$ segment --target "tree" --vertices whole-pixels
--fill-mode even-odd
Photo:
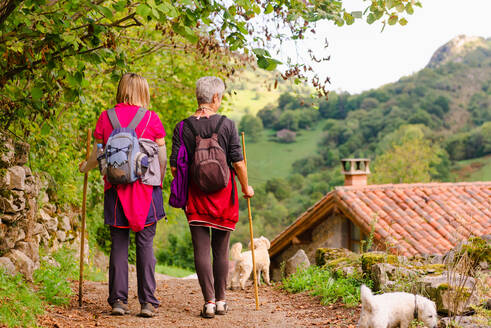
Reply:
[[[244,132],[247,136],[248,141],[253,142],[257,142],[262,134],[263,128],[262,120],[255,116],[249,115],[251,114],[247,114],[242,117],[242,118],[240,122],[239,128],[241,132]]]
[[[303,34],[316,22],[323,19],[334,21],[337,25],[352,24],[356,16],[361,18],[361,12],[350,12],[345,9],[342,1],[326,4],[322,1],[243,0],[233,5],[226,1],[191,1],[187,0],[171,1],[166,0],[134,2],[127,1],[91,0],[87,1],[69,0],[50,1],[42,0],[4,0],[0,5],[0,95],[0,110],[7,114],[2,117],[2,127],[6,128],[20,120],[20,129],[24,132],[36,129],[29,122],[37,123],[58,117],[61,110],[55,104],[82,101],[93,71],[109,75],[117,79],[130,63],[148,55],[165,49],[171,57],[177,52],[184,56],[195,49],[201,52],[201,61],[207,61],[216,50],[232,52],[241,49],[254,56],[260,68],[274,70],[280,62],[272,57],[268,50],[258,47],[271,39],[268,27],[282,23],[291,38],[303,38]],[[370,4],[366,20],[370,23],[381,19],[384,24],[406,23],[404,16],[413,12],[413,4],[403,0],[395,0],[388,4],[384,2]],[[234,59],[221,64],[221,76],[228,76],[235,71]],[[302,77],[301,71],[297,68],[289,76]],[[234,57],[248,62],[246,55]],[[277,37],[286,38],[284,33]],[[291,67],[301,65],[292,63]]]
[[[279,111],[275,108],[265,107],[258,112],[257,115],[261,120],[265,128],[270,128],[274,126],[277,121],[280,114]]]
[[[434,166],[440,163],[441,159],[438,155],[439,147],[431,145],[429,141],[423,138],[419,137],[410,139],[406,138],[399,144],[394,143],[391,149],[376,158],[373,164],[373,173],[371,177],[371,181],[376,184],[401,183],[430,182],[432,174],[436,174]]]

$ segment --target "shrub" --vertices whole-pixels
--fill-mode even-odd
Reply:
[[[259,138],[263,130],[263,124],[260,118],[247,114],[242,117],[241,122],[240,120],[239,130],[244,132],[247,136],[248,141],[252,142],[256,142]]]
[[[296,161],[292,164],[292,168],[293,172],[298,173],[299,173],[304,176],[317,171],[324,167],[324,159],[319,155],[313,155]]]
[[[312,296],[319,296],[321,299],[321,303],[325,305],[334,303],[340,300],[346,305],[350,307],[357,306],[360,301],[360,287],[363,283],[368,284],[361,277],[351,276],[346,277],[335,275],[329,269],[312,266],[304,270],[300,270],[282,281],[282,288],[289,292],[296,293],[306,291],[310,291]]]
[[[171,233],[168,237],[168,243],[166,247],[158,252],[156,257],[159,264],[161,264],[194,270],[195,269],[194,262],[194,254],[193,247],[189,230],[185,230],[182,234],[177,234]]]

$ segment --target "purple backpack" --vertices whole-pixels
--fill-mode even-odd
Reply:
[[[186,206],[188,195],[188,183],[189,171],[188,157],[187,150],[184,143],[182,135],[183,131],[183,126],[184,122],[181,120],[179,129],[180,145],[177,157],[177,173],[173,180],[171,184],[171,192],[169,200],[170,205],[175,208],[183,208]]]

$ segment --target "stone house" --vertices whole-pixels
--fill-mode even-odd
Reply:
[[[325,247],[332,248],[346,248],[356,252],[360,251],[361,241],[366,239],[369,235],[373,237],[373,249],[388,250],[395,254],[409,256],[419,254],[444,254],[460,241],[469,237],[491,234],[491,182],[391,184],[381,185],[367,185],[367,178],[369,172],[369,159],[346,159],[342,161],[345,185],[337,187],[302,214],[288,227],[272,240],[270,251],[272,279],[277,280],[281,278],[280,266],[300,249],[305,251],[311,263],[315,263],[315,252],[317,248]]]

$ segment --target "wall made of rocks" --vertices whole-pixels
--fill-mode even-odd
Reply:
[[[49,176],[45,174],[33,174],[30,168],[26,166],[28,159],[29,145],[23,142],[19,142],[0,132],[0,267],[10,274],[22,273],[27,280],[32,280],[32,273],[40,266],[39,248],[44,247],[49,252],[54,251],[64,244],[70,245],[74,247],[79,243],[79,211],[68,207],[58,208],[48,194],[49,184]]]

